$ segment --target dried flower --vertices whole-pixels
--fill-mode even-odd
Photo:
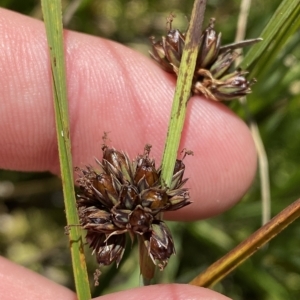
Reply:
[[[214,28],[215,19],[211,18],[208,26],[204,31],[202,35],[202,39],[197,60],[197,68],[199,67],[204,68],[209,66],[215,61],[218,56],[218,54],[220,49],[221,39],[221,33],[217,34]]]
[[[101,162],[96,160],[101,169],[100,173],[90,166],[83,169],[77,168],[79,175],[77,182],[82,193],[77,196],[77,203],[80,223],[87,232],[86,241],[95,254],[99,265],[108,265],[115,261],[118,266],[123,256],[127,232],[133,241],[135,235],[141,236],[150,257],[154,264],[158,265],[161,270],[165,268],[171,255],[175,253],[172,236],[165,223],[158,218],[159,213],[179,209],[191,203],[187,189],[182,187],[188,179],[183,179],[185,167],[181,160],[176,161],[172,182],[169,188],[162,187],[160,181],[160,168],[156,170],[154,160],[149,157],[151,146],[146,144],[143,155],[138,155],[136,159],[131,161],[126,153],[120,152],[113,148],[103,147],[103,158]]]
[[[252,39],[228,45],[221,46],[221,33],[217,33],[214,28],[215,20],[213,17],[208,26],[203,32],[201,38],[201,43],[196,63],[195,73],[192,88],[193,94],[201,94],[208,98],[218,101],[225,100],[230,100],[244,96],[251,93],[251,86],[256,80],[247,81],[245,77],[247,72],[239,70],[230,73],[229,71],[234,61],[239,55],[232,50],[254,44],[262,39]],[[182,55],[185,42],[185,33],[181,33],[178,29],[172,29],[173,14],[168,19],[169,28],[166,37],[162,37],[162,41],[155,41],[154,37],[151,38],[152,46],[152,52],[150,52],[151,57],[160,64],[163,69],[167,71],[178,75],[178,71]]]
[[[149,52],[151,57],[158,62],[165,71],[178,75],[178,70],[180,63],[185,43],[185,34],[181,33],[178,29],[172,29],[172,25],[173,19],[176,16],[172,14],[167,18],[167,28],[168,32],[166,37],[163,36],[161,41],[156,42],[154,37],[149,37],[152,44],[152,48],[153,52]]]

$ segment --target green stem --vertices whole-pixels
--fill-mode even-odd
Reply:
[[[162,162],[162,185],[166,186],[170,186],[172,180],[173,172],[176,160],[186,113],[187,103],[191,94],[191,88],[198,54],[201,40],[202,26],[206,4],[206,0],[195,0],[192,12],[192,15],[188,31],[186,35],[185,46],[182,57],[175,92],[165,146]],[[155,266],[151,260],[144,245],[142,245],[140,240],[140,251],[141,285],[149,285],[154,275]]]
[[[203,20],[206,4],[206,0],[196,0],[194,3],[190,25],[187,34],[186,33],[185,46],[181,61],[173,103],[164,152],[162,162],[162,184],[166,186],[170,186],[173,174],[173,172],[176,160],[186,113],[187,103],[191,95],[191,89],[196,63],[196,61],[200,46]]]
[[[51,70],[53,81],[53,93],[55,112],[56,128],[61,172],[65,205],[66,216],[68,225],[75,225],[79,224],[78,214],[76,207],[76,201],[74,193],[74,184],[73,173],[69,122],[66,83],[66,78],[64,54],[63,39],[62,14],[61,0],[41,0],[42,7],[48,42],[51,62]],[[71,226],[69,232],[70,248],[77,296],[79,300],[91,298],[83,248],[82,236],[80,227],[76,226]]]

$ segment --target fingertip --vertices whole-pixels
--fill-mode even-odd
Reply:
[[[205,288],[184,284],[158,284],[160,285],[155,285],[138,288],[133,289],[99,297],[94,299],[109,300],[119,299],[138,300],[142,299],[151,300],[184,300],[188,299],[209,300],[229,300],[229,298],[214,291]]]
[[[36,273],[21,266],[15,264],[0,256],[0,281],[1,299],[35,299],[52,300],[57,299],[72,300],[76,300],[76,295],[72,291],[49,280]]]

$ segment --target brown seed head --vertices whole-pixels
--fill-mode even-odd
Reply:
[[[229,71],[238,55],[234,50],[235,49],[247,46],[256,43],[262,39],[256,39],[248,40],[233,44],[221,46],[221,33],[217,33],[214,28],[215,20],[213,17],[209,24],[202,34],[201,39],[201,43],[197,59],[193,85],[192,86],[192,92],[195,94],[200,94],[215,101],[230,100],[244,96],[251,92],[251,86],[255,81],[247,81],[245,76],[248,72],[240,72],[233,77],[230,74],[236,74]],[[152,52],[150,52],[151,57],[165,70],[172,73],[178,74],[180,64],[185,43],[185,34],[176,29],[172,29],[171,25],[173,21],[174,15],[171,15],[168,19],[168,29],[166,37],[162,37],[162,41],[155,42],[152,37]],[[226,77],[229,73],[232,80],[230,81]]]
[[[146,144],[143,155],[138,155],[132,162],[126,154],[104,145],[102,162],[96,160],[102,171],[98,172],[88,165],[85,169],[76,168],[79,175],[77,182],[82,193],[77,196],[77,203],[80,223],[87,232],[86,239],[95,254],[100,265],[107,265],[115,261],[118,265],[124,253],[126,232],[133,239],[136,234],[140,235],[144,240],[150,256],[155,264],[162,269],[166,266],[169,258],[175,251],[173,241],[170,233],[164,222],[158,219],[158,213],[170,210],[176,210],[190,204],[188,190],[182,187],[187,180],[183,178],[185,167],[182,161],[177,160],[174,170],[172,185],[168,188],[162,188],[160,181],[161,170],[155,168],[155,161],[149,157],[151,146]]]

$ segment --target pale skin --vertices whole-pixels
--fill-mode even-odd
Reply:
[[[101,157],[101,150],[103,131],[109,132],[110,145],[126,152],[132,157],[142,152],[146,143],[152,144],[151,156],[156,158],[157,165],[161,159],[176,79],[163,71],[150,59],[119,44],[99,38],[73,32],[65,31],[67,81],[73,158],[74,166],[82,166],[93,162],[93,157]],[[51,79],[44,25],[39,21],[0,8],[0,93],[1,97],[0,116],[1,123],[0,140],[0,168],[24,171],[51,171],[59,176],[59,168],[51,88]],[[188,104],[188,112],[180,147],[192,150],[196,155],[185,158],[186,176],[190,178],[187,184],[193,204],[165,217],[174,220],[198,220],[219,214],[233,206],[240,199],[250,186],[256,170],[256,157],[254,144],[247,126],[225,106],[217,102],[194,96]],[[0,289],[1,299],[76,299],[74,292],[5,259],[0,257]],[[208,289],[185,285],[172,284],[139,288],[100,297],[104,299],[140,299],[146,295],[148,299],[229,299],[224,296]]]

